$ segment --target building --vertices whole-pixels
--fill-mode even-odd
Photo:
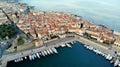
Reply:
[[[44,45],[42,40],[38,39],[37,39],[34,41],[35,47],[39,47],[43,45]]]
[[[116,45],[120,47],[120,36],[119,39],[118,37],[114,43]]]

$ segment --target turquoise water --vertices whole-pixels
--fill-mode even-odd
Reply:
[[[37,10],[46,11],[61,11],[68,12],[79,15],[80,16],[81,16],[86,19],[96,24],[101,24],[106,26],[109,27],[109,28],[120,32],[120,10],[119,3],[120,5],[120,0],[22,0],[19,2],[23,2],[28,4],[29,5],[35,6],[36,11]]]
[[[84,45],[79,42],[76,42],[73,46],[72,44],[73,48],[63,47],[65,48],[57,48],[57,49],[59,53],[57,54],[51,55],[44,57],[40,58],[42,59],[37,59],[32,61],[28,60],[26,60],[22,62],[16,63],[12,62],[8,63],[8,67],[113,67],[112,63],[111,65],[109,61],[105,60],[105,58],[96,54],[93,52],[84,48],[83,46]]]

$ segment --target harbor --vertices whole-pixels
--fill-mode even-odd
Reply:
[[[1,25],[1,32],[4,32],[4,28],[6,30],[5,33],[0,34],[2,39],[0,43],[0,67],[5,67],[9,65],[8,63],[11,62],[18,63],[18,64],[28,60],[31,61],[48,57],[52,55],[59,56],[59,54],[62,52],[58,50],[61,48],[66,49],[66,47],[72,50],[72,49],[77,50],[73,48],[74,46],[73,44],[82,44],[78,46],[82,47],[78,50],[75,52],[82,50],[84,46],[85,51],[84,49],[82,52],[84,53],[84,51],[92,52],[89,54],[86,53],[88,56],[87,58],[87,55],[85,60],[86,62],[88,61],[90,62],[88,57],[90,56],[91,56],[91,53],[94,53],[92,57],[95,56],[96,56],[97,59],[97,56],[104,57],[105,62],[109,62],[107,66],[103,64],[104,65],[99,67],[113,67],[120,66],[120,61],[119,63],[120,57],[120,40],[119,33],[115,32],[114,33],[114,29],[110,29],[109,26],[107,26],[103,24],[102,25],[97,24],[97,25],[92,21],[86,18],[83,17],[88,15],[87,14],[83,16],[78,14],[74,14],[75,13],[72,11],[71,13],[64,11],[62,12],[57,12],[53,10],[48,12],[44,11],[36,11],[32,5],[26,3],[12,4],[8,4],[8,0],[6,3],[0,3],[0,7]],[[14,29],[9,30],[4,24],[9,25],[6,23],[10,23]],[[97,64],[98,63],[94,64],[96,61],[93,63],[91,63],[90,66],[95,67],[93,66]],[[73,34],[72,36],[68,36],[68,32],[69,34]],[[79,67],[79,65],[74,63],[73,65],[78,65],[78,66],[75,67]],[[84,62],[84,60],[80,59],[78,60],[81,60]],[[85,66],[81,64],[83,67],[87,67]],[[74,52],[70,52],[73,54],[74,54]],[[89,63],[85,63],[86,64],[88,64],[89,66]],[[113,65],[114,66],[109,66],[109,65]],[[71,55],[75,57],[77,56]],[[80,57],[83,55],[79,55]],[[72,62],[72,58],[68,58],[71,59]],[[66,64],[70,64],[72,63],[68,63]],[[50,67],[54,67],[56,66],[52,66]],[[65,60],[67,58],[66,56]],[[75,59],[77,60],[78,59],[74,58]],[[13,67],[15,65],[11,66]],[[73,12],[73,14],[70,14],[72,13]],[[15,34],[12,33],[14,32]],[[78,62],[80,61],[75,61]],[[5,38],[5,42],[4,40]]]
[[[26,59],[33,60],[37,58],[39,58],[40,60],[41,56],[46,56],[51,54],[55,54],[53,53],[57,54],[58,53],[56,49],[54,48],[50,48],[52,49],[49,49],[35,53],[28,56],[23,57],[15,59],[14,62],[19,62],[24,60],[22,59],[28,60]]]
[[[112,61],[113,58],[115,54],[114,53],[114,52],[109,51],[109,50],[102,47],[100,47],[97,45],[93,44],[93,43],[83,39],[80,39],[83,37],[77,36],[75,37],[67,37],[62,39],[58,39],[44,44],[46,45],[39,48],[33,49],[28,50],[15,53],[11,53],[10,55],[3,55],[2,59],[4,58],[3,64],[5,64],[1,67],[4,67],[8,65],[5,63],[12,61],[16,62],[14,63],[20,62],[24,62],[22,61],[27,60],[29,59],[30,61],[36,59],[36,58],[41,59],[41,57],[49,56],[50,55],[56,54],[60,53],[56,50],[60,47],[63,47],[61,48],[65,47],[72,48],[72,44],[73,44],[77,41],[83,43],[83,46],[87,49],[91,50],[97,54],[97,55],[101,55],[101,56],[105,57],[106,60]],[[114,63],[116,66],[119,65],[118,60],[117,65]],[[79,37],[79,39],[77,38]],[[84,42],[85,41],[87,42]]]
[[[46,56],[41,56],[40,60],[39,58],[33,59],[35,60],[30,61],[28,57],[28,59],[21,62],[16,63],[13,61],[12,61],[8,63],[8,67],[16,66],[17,67],[40,67],[38,66],[45,67],[47,66],[52,67],[56,67],[54,66],[61,67],[65,66],[68,67],[74,67],[72,66],[80,67],[78,66],[85,67],[90,67],[88,66],[97,67],[113,67],[113,64],[109,63],[111,62],[107,60],[102,56],[97,54],[92,51],[88,50],[83,46],[85,45],[81,43],[77,41],[78,42],[73,43],[75,44],[69,44],[73,47],[72,48],[66,47],[68,46],[64,47],[61,47],[61,45],[58,49],[57,47],[58,54],[53,54]],[[93,60],[92,61],[92,62],[89,61]],[[73,63],[74,62],[76,63]],[[69,63],[71,64],[68,64]]]
[[[59,39],[55,40],[48,43],[45,43],[45,46],[44,46],[37,48],[24,51],[16,52],[18,53],[13,53],[5,55],[2,55],[4,56],[0,59],[4,59],[2,62],[2,66],[0,67],[6,67],[7,66],[7,62],[12,61],[18,62],[23,61],[23,56],[26,60],[29,56],[29,60],[33,60],[37,57],[40,58],[40,56],[45,56],[51,54],[55,54],[53,53],[57,54],[58,53],[56,49],[57,48],[61,46],[61,44],[65,44],[63,45],[67,44],[66,46],[71,47],[71,46],[66,43],[70,43],[75,41],[75,38],[73,37],[67,37],[69,38]]]

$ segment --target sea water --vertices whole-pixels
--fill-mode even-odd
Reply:
[[[103,57],[99,55],[98,55],[95,53],[91,51],[86,49],[83,45],[82,43],[78,42],[77,42],[71,46],[73,47],[71,48],[67,48],[69,47],[60,48],[62,47],[57,48],[58,52],[58,54],[49,55],[44,57],[41,57],[41,59],[36,59],[31,61],[29,60],[30,59],[26,60],[16,63],[14,61],[10,62],[9,62],[7,67],[114,67],[113,64],[109,63],[111,62],[107,60]]]
[[[120,33],[120,10],[119,3],[120,5],[120,0],[19,0],[20,2],[25,3],[26,3],[31,6],[35,6],[35,10],[42,11],[58,11],[67,12],[78,15],[85,19],[98,25],[102,25],[107,26],[107,27],[116,31],[119,31]]]

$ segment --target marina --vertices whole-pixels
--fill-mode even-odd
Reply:
[[[88,5],[89,4],[85,5],[87,1],[86,2],[80,1],[78,0],[78,5],[77,3],[76,5],[77,1],[72,1],[72,0],[68,2],[66,1],[62,1],[67,3],[63,4],[62,3],[62,2],[57,1],[58,6],[56,5],[58,9],[57,10],[54,6],[55,9],[51,9],[49,5],[49,7],[45,9],[41,9],[43,4],[41,6],[37,7],[38,5],[39,1],[34,2],[32,0],[26,3],[24,0],[19,2],[23,2],[27,5],[21,4],[15,5],[11,4],[7,4],[7,2],[5,6],[2,2],[1,5],[1,19],[4,19],[4,21],[9,20],[15,31],[17,31],[17,34],[19,34],[18,38],[24,36],[22,32],[30,32],[30,33],[33,37],[31,38],[35,39],[35,43],[29,38],[23,38],[23,40],[25,39],[30,45],[31,43],[30,47],[23,45],[25,46],[21,45],[25,48],[19,48],[22,47],[20,45],[15,43],[14,41],[19,39],[10,39],[11,34],[13,30],[10,31],[9,28],[2,28],[2,26],[0,27],[2,33],[2,29],[9,30],[9,32],[5,32],[3,36],[2,34],[0,39],[6,39],[6,42],[1,43],[0,63],[0,67],[2,67],[11,66],[11,67],[15,66],[14,63],[18,66],[15,67],[19,67],[21,63],[28,67],[32,66],[33,67],[35,65],[39,65],[43,67],[48,67],[44,65],[49,65],[50,67],[54,67],[58,66],[63,67],[71,67],[75,66],[77,67],[81,66],[83,67],[87,67],[91,66],[92,67],[115,67],[119,66],[120,67],[120,51],[118,46],[120,46],[119,42],[120,42],[118,35],[114,35],[114,31],[120,31],[115,27],[119,26],[117,22],[116,25],[115,25],[110,21],[117,20],[115,21],[118,22],[118,18],[119,12],[115,12],[120,10],[118,8],[111,11],[111,2],[106,2],[102,1],[96,2],[96,0],[94,5],[93,2],[95,1],[88,2],[93,9],[95,11],[91,11],[88,6]],[[96,7],[94,7],[97,2],[98,6],[106,5],[104,8],[109,6],[109,9],[99,10],[98,8],[96,11]],[[79,2],[84,4],[84,9],[79,10],[77,9],[82,7],[73,8],[79,5]],[[68,39],[66,36],[67,32],[73,33],[75,34],[73,38],[72,38],[68,36]],[[31,10],[31,9],[30,5],[35,7],[35,12]],[[56,38],[56,33],[58,37],[53,40],[52,39],[52,38],[54,34]],[[26,62],[27,60],[28,64],[34,64],[32,65],[28,65],[23,62]],[[50,60],[46,60],[49,58],[49,59],[53,56],[55,57]],[[9,35],[8,38],[4,37],[2,37],[7,35],[5,34]],[[36,12],[39,7],[41,11]],[[88,18],[89,16],[93,16],[92,19]],[[9,63],[13,62],[13,66],[9,64]],[[109,20],[110,18],[109,23],[104,23]],[[37,60],[40,60],[40,64],[39,61],[35,64]],[[64,11],[63,7],[66,7],[67,7]],[[55,12],[61,10],[63,12]],[[10,45],[13,45],[9,47],[11,48],[6,48]],[[65,29],[60,29],[63,28],[64,24]],[[115,8],[116,5],[112,4]],[[34,4],[37,4],[37,6],[33,5]],[[62,9],[58,8],[60,6]],[[2,24],[6,22],[1,22]],[[72,50],[69,52],[70,48]],[[95,62],[90,62],[91,60]],[[62,6],[59,5],[64,5],[62,8]],[[86,10],[85,6],[86,7],[88,8]],[[5,18],[3,15],[4,12]],[[37,23],[32,23],[32,22],[36,22]],[[41,25],[39,27],[38,23],[39,24]],[[50,5],[49,1],[47,1]],[[34,3],[32,4],[30,3],[30,2]],[[56,2],[52,3],[52,4],[56,3]],[[46,12],[46,11],[50,11],[50,12]],[[50,64],[47,62],[51,62]],[[15,9],[16,11],[12,10]],[[107,11],[107,13],[105,12],[104,11]],[[34,47],[31,46],[35,45],[34,46]],[[90,65],[89,66],[85,66],[88,65]],[[21,66],[21,67],[25,67],[23,66]],[[53,11],[52,13],[51,10]],[[10,16],[9,14],[10,11]],[[17,22],[19,23],[14,23]],[[29,26],[29,31],[28,29]],[[42,33],[37,33],[40,32]],[[63,35],[58,35],[61,34]],[[4,47],[2,46],[5,45]]]
[[[68,37],[61,39],[54,40],[50,42],[46,43],[48,42],[44,43],[48,46],[44,46],[39,48],[23,51],[19,52],[15,54],[14,53],[10,55],[6,55],[9,56],[10,57],[5,57],[7,56],[5,55],[1,58],[5,58],[7,60],[2,62],[3,63],[4,63],[8,62],[8,67],[9,67],[9,62],[10,62],[14,61],[16,63],[21,63],[25,61],[34,61],[38,59],[39,58],[39,59],[46,58],[52,55],[54,56],[55,54],[55,56],[60,55],[58,54],[62,52],[58,51],[59,48],[64,48],[60,46],[62,45],[60,44],[65,44],[66,48],[65,46],[64,49],[69,48],[71,48],[71,50],[75,48],[72,47],[77,44],[75,43],[81,42],[80,45],[82,44],[82,46],[86,49],[84,50],[89,49],[90,53],[91,51],[98,56],[100,56],[104,58],[105,60],[109,60],[110,65],[111,64],[114,64],[116,66],[117,64],[117,66],[119,65],[119,61],[117,61],[115,60],[114,62],[110,60],[113,59],[114,55],[111,51],[106,51],[106,49],[104,48],[102,48],[97,45],[97,46],[93,43],[86,40],[82,39],[82,37],[78,38],[78,36],[74,37]],[[26,59],[24,59],[25,57],[29,57]],[[24,60],[20,59],[19,58],[24,58],[23,59]],[[89,42],[89,46],[88,44]],[[50,55],[49,53],[50,51]],[[7,65],[6,63],[5,65]],[[3,65],[2,67],[4,67]],[[84,42],[85,41],[87,42]],[[39,56],[38,55],[39,53]]]
[[[34,59],[39,58],[40,60],[40,57],[45,56],[52,54],[54,53],[52,52],[57,53],[58,53],[57,49],[53,48],[49,49],[33,54],[28,56],[29,58],[29,60],[36,60]],[[24,57],[26,59],[21,58],[23,57],[19,58],[15,59],[14,62],[20,62],[24,60],[27,60],[27,56]],[[72,47],[69,45],[68,43],[68,47]]]
[[[90,50],[96,53],[97,54],[98,54],[106,58],[106,60],[110,60],[111,61],[113,57],[109,54],[106,54],[92,47],[88,45],[84,45],[85,48]]]
[[[67,46],[65,48],[64,46],[65,50],[67,48],[71,48],[72,51],[74,45],[72,45],[72,43],[76,44],[76,41],[82,40],[80,38],[79,40],[73,37],[74,38],[69,37],[64,39],[58,40],[54,40],[56,41],[49,42],[49,44],[46,44],[51,46],[47,47],[43,47],[35,49],[32,49],[32,51],[30,50],[22,52],[24,53],[19,53],[15,55],[15,54],[8,57],[10,58],[5,58],[10,61],[7,61],[8,63],[12,61],[16,61],[16,60],[16,59],[13,58],[16,58],[19,60],[20,60],[19,63],[30,60],[30,61],[33,60],[37,60],[35,59],[39,58],[38,54],[41,56],[40,57],[41,60],[44,56],[46,59],[46,55],[47,57],[51,56],[49,54],[49,51],[51,55],[60,55],[57,53],[61,53],[58,51],[59,48],[63,48],[64,47],[61,47],[61,43],[62,45],[63,43]],[[90,51],[95,52],[95,54],[99,56],[99,55],[104,57],[106,61],[107,59],[109,60],[113,59],[112,58],[111,56],[113,55],[107,55],[110,53],[105,51],[105,54],[102,50],[104,49],[99,50],[99,48],[96,48],[96,46],[93,47],[93,45],[89,46],[87,45],[82,46],[86,48],[84,49],[89,49]],[[29,57],[26,59],[22,59],[24,60],[20,59],[19,58],[24,58],[26,58],[24,57]],[[118,60],[114,65],[116,64],[119,65],[118,62]],[[54,43],[57,45],[50,45]],[[111,64],[110,60],[109,62]],[[39,53],[37,54],[35,53]],[[17,58],[17,57],[20,57],[18,58]],[[9,67],[9,63],[8,66]]]
[[[48,50],[46,50],[27,56],[24,57],[25,59],[22,58],[23,57],[15,59],[14,62],[20,62],[24,60],[27,60],[27,57],[29,57],[29,60],[35,60],[36,58],[39,58],[40,59],[41,56],[47,56],[47,55],[53,54],[52,50],[54,51],[54,53],[59,53],[57,51],[55,48],[52,48]],[[52,52],[50,53],[49,50]],[[53,49],[51,50],[51,49]]]
[[[21,62],[25,60],[29,60],[28,59],[31,60],[29,61],[37,59],[38,57],[39,59],[43,56],[44,57],[51,54],[58,54],[58,52],[56,48],[55,47],[51,47],[51,48],[44,49],[43,47],[43,50],[34,52],[34,51],[39,49],[39,48],[31,51],[33,52],[33,53],[29,55],[25,56],[23,56],[24,54],[23,52],[22,55],[23,53],[22,57],[15,59],[14,60],[14,62]],[[55,46],[58,48],[58,46],[62,46],[58,44],[58,45]],[[68,45],[66,45],[70,48],[72,46]],[[69,40],[65,42],[66,43],[67,42],[68,44],[68,41],[71,42],[71,40],[69,41]],[[76,39],[72,40],[73,41]],[[14,58],[16,57],[12,57]],[[9,58],[11,59],[13,58]],[[69,38],[68,37],[68,39],[69,39]],[[27,57],[28,57],[29,58],[27,58]],[[23,60],[23,58],[24,58],[24,59]],[[11,60],[11,61],[12,61],[13,60]]]
[[[56,55],[58,53],[57,49],[53,47],[54,48],[50,48],[40,52],[30,55],[29,56],[29,60],[35,60],[35,58],[39,58],[43,56],[47,56],[48,55],[53,54],[53,51]],[[110,54],[105,54],[107,53],[102,52],[99,50],[98,50],[95,48],[89,45],[84,45],[85,49],[89,49],[91,51],[95,52],[95,54],[102,56],[107,60],[109,60],[109,64],[111,62],[113,58]],[[23,61],[23,58],[19,58],[13,61],[17,62]],[[71,47],[72,43],[70,44],[66,43],[65,45],[70,48],[72,47],[72,45]],[[120,61],[116,61],[114,64],[114,66],[116,66],[120,64],[118,62]],[[65,46],[64,45],[64,47],[65,47]],[[26,60],[27,60],[27,59],[26,58]]]
[[[75,66],[76,64],[76,67],[82,66],[80,67],[89,67],[91,65],[93,66],[91,67],[113,67],[113,64],[109,63],[111,62],[105,59],[107,58],[105,58],[101,55],[99,55],[90,50],[86,50],[88,49],[84,46],[86,45],[81,44],[80,42],[76,42],[76,44],[75,42],[73,46],[71,43],[72,48],[70,49],[68,49],[68,47],[63,48],[61,47],[57,48],[57,50],[59,54],[50,54],[53,56],[43,57],[42,55],[40,59],[35,59],[32,64],[29,65],[29,63],[30,63],[33,61],[25,60],[24,61],[14,64],[13,63],[12,61],[8,63],[8,67],[15,66],[22,67],[20,66],[25,67],[19,64],[25,64],[23,65],[28,66],[33,67],[31,66],[35,65],[35,67],[39,67],[37,66],[41,65],[41,67],[46,67],[48,64],[50,67],[54,67],[55,65],[54,66],[52,62],[58,61],[55,63],[60,66],[56,66],[58,67],[62,67],[63,65],[71,67],[73,67],[74,63],[73,65],[72,62],[76,62]],[[74,60],[69,58],[72,58],[75,57],[77,58]],[[89,56],[89,60],[87,60],[88,55],[90,55]],[[89,64],[87,65],[86,66],[85,62],[90,64]],[[90,60],[94,61],[92,62],[91,63],[90,62]],[[70,63],[72,63],[68,65],[67,62]],[[76,51],[79,49],[80,49],[80,51]],[[96,50],[98,53],[100,52]],[[70,53],[72,52],[73,54]],[[87,56],[86,53],[88,54]],[[73,55],[75,56],[72,56]],[[64,60],[66,61],[63,61]],[[47,63],[44,63],[45,62]],[[38,64],[40,65],[37,65]],[[99,63],[99,66],[98,65]]]
[[[98,54],[104,57],[105,59],[110,61],[110,63],[113,63],[113,58],[116,56],[112,56],[109,54],[107,54],[98,50],[93,47],[92,47],[89,45],[84,45],[85,48],[90,50],[96,53],[97,54]],[[120,64],[119,60],[117,59],[118,60],[114,61],[114,67],[119,66]]]

